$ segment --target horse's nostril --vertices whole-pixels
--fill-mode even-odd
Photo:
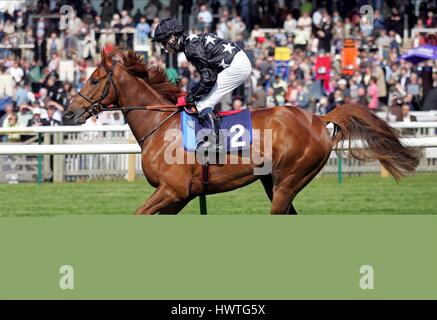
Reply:
[[[72,111],[68,111],[70,112],[65,113],[64,118],[68,119],[72,119],[73,118],[75,113]]]

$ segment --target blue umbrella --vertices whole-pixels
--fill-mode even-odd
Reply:
[[[429,45],[423,45],[418,47],[410,50],[399,58],[410,62],[414,64],[417,64],[424,61],[432,59],[437,61],[437,46]]]

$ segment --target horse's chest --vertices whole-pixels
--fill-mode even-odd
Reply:
[[[159,175],[160,177],[158,164],[143,157],[142,162],[142,169],[145,176],[147,180],[153,187],[157,187],[159,184]]]

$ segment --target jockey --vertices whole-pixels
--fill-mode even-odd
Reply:
[[[188,61],[194,65],[201,77],[200,81],[194,86],[186,96],[179,97],[177,106],[182,107],[192,104],[194,104],[201,116],[207,120],[212,127],[215,140],[215,147],[216,151],[220,151],[224,148],[220,144],[219,128],[218,119],[213,112],[215,106],[227,93],[231,92],[245,82],[252,70],[251,63],[247,56],[235,43],[222,39],[211,33],[195,34],[187,35],[184,31],[184,26],[174,19],[166,19],[159,23],[156,27],[152,41],[160,43],[161,47],[169,53],[175,53],[184,52]]]

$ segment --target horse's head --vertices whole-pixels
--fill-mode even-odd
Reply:
[[[182,93],[181,89],[168,80],[165,69],[161,67],[149,67],[140,56],[136,55],[134,51],[123,52],[119,50],[114,50],[108,54],[104,54],[102,49],[102,58],[101,62],[84,85],[78,94],[72,99],[70,104],[63,116],[63,123],[69,125],[83,124],[89,118],[100,113],[110,105],[118,105],[123,108],[121,100],[125,103],[132,103],[136,105],[147,105],[151,103],[165,104],[167,101],[171,103],[176,103],[177,99]],[[123,93],[123,97],[120,96],[119,92]]]
[[[62,116],[63,123],[67,125],[76,125],[85,123],[87,119],[102,112],[104,108],[110,105],[119,103],[120,97],[114,80],[118,57],[116,56],[108,56],[102,53],[102,60],[95,71],[91,75],[82,88],[72,99],[69,106]]]

